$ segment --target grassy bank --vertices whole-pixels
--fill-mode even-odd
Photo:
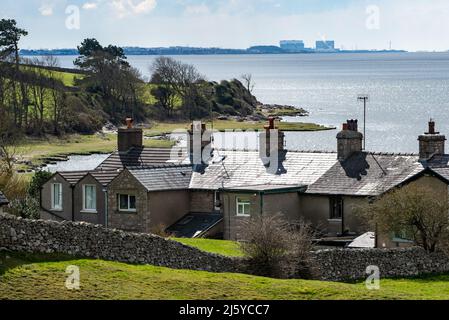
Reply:
[[[244,131],[251,130],[255,131],[264,129],[264,125],[268,124],[264,121],[247,121],[243,122],[234,120],[216,120],[213,124],[213,129],[222,132],[229,130],[239,130]],[[186,130],[190,128],[191,122],[175,122],[171,123],[167,122],[163,123],[156,123],[152,128],[145,131],[146,135],[151,136],[167,133],[171,133],[175,130]],[[308,131],[316,131],[331,130],[336,129],[320,125],[311,123],[282,122],[278,122],[277,125],[279,129],[288,132],[299,131],[297,132]],[[212,124],[208,120],[207,127],[212,130]]]
[[[239,243],[232,241],[217,240],[205,239],[196,239],[176,238],[171,239],[190,246],[195,247],[201,250],[212,253],[220,254],[225,256],[238,257],[242,257],[243,253],[240,249]]]
[[[180,270],[149,266],[138,266],[97,260],[74,259],[65,257],[28,255],[0,253],[0,299],[120,299],[199,299],[290,300],[329,300],[400,299],[447,299],[449,290],[449,275],[437,276],[415,279],[381,280],[381,291],[368,291],[363,283],[351,284],[298,280],[280,280],[237,274],[218,274],[203,272]],[[81,291],[68,291],[64,285],[67,278],[66,268],[71,265],[80,267]]]
[[[50,137],[45,139],[40,139],[26,138],[20,145],[18,149],[19,154],[23,159],[32,161],[35,164],[41,164],[43,158],[71,155],[75,154],[80,155],[96,153],[109,153],[114,152],[117,148],[117,134],[106,134],[104,135],[96,134],[94,135],[69,135],[63,138]],[[166,140],[157,140],[145,139],[144,142],[145,146],[159,148],[168,148],[173,146],[174,142]]]

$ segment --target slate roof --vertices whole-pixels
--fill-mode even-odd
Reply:
[[[108,186],[112,181],[113,180],[120,174],[120,170],[117,170],[113,171],[93,171],[89,172],[91,176],[97,180],[100,184],[104,186]]]
[[[157,191],[180,190],[188,190],[192,175],[192,167],[189,165],[165,165],[160,167],[143,167],[128,168],[129,172],[149,191]]]
[[[121,172],[117,170],[113,171],[97,171],[86,171],[64,172],[58,172],[57,174],[61,175],[71,186],[75,185],[85,177],[89,174],[97,180],[101,185],[106,186]]]
[[[204,173],[200,172],[194,172],[190,186],[193,189],[207,190],[228,189],[247,186],[264,185],[269,185],[279,187],[284,186],[288,187],[290,186],[311,185],[337,162],[337,153],[314,153],[288,152],[284,155],[285,157],[274,170],[265,166],[257,151],[217,151],[214,156],[208,167],[205,168]]]
[[[419,157],[415,156],[396,155],[392,154],[388,155],[372,154],[362,152],[354,154],[344,162],[341,163],[337,161],[331,168],[314,183],[309,186],[307,193],[317,194],[371,196],[376,196],[382,194],[423,171],[425,169],[422,164],[417,161]]]
[[[115,170],[130,167],[148,166],[159,165],[171,162],[170,158],[171,154],[171,148],[145,148],[131,148],[128,152],[124,153],[116,152],[110,156],[101,164],[97,168],[97,170]],[[185,155],[185,150],[183,152]]]
[[[223,220],[223,216],[220,214],[210,213],[204,214],[192,214],[192,213],[185,216],[173,225],[166,230],[170,234],[174,235],[176,237],[193,238],[200,237]]]
[[[9,204],[9,202],[5,195],[0,191],[0,206]]]
[[[90,172],[88,171],[77,171],[75,172],[57,172],[57,174],[58,174],[64,178],[69,184],[74,185],[75,185]]]
[[[333,195],[378,196],[424,171],[426,167],[418,161],[419,156],[411,154],[373,154],[364,152],[356,153],[344,162],[337,161],[337,153],[303,152],[288,151],[284,156],[284,160],[280,162],[277,172],[269,171],[256,151],[216,151],[213,159],[203,171],[193,173],[190,188],[211,190],[222,189],[239,189],[244,190],[249,186],[259,186],[264,185],[269,189],[304,185],[308,187],[306,193],[311,194]],[[442,167],[431,169],[444,176],[449,180],[449,167]]]

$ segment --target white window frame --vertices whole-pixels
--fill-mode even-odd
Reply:
[[[85,184],[87,185],[83,185],[82,190],[83,188],[83,212],[92,213],[97,213],[97,186],[92,184]],[[92,186],[94,193],[93,201],[95,208],[87,208],[86,205],[86,199],[87,201],[86,192],[87,188],[91,188]]]
[[[118,196],[118,208],[119,212],[137,213],[137,196],[130,194],[123,194],[119,193]],[[121,202],[121,197],[123,196],[127,196],[127,205],[128,209],[122,209]],[[136,208],[130,208],[131,201],[130,200],[131,197],[135,197],[135,200]]]
[[[56,211],[62,211],[63,209],[63,188],[62,183],[52,183],[51,186],[51,210]],[[59,202],[57,206],[55,203],[55,189],[57,185],[59,188]]]
[[[250,199],[248,199],[237,197],[236,200],[236,215],[240,217],[249,217],[251,214],[251,203]],[[246,207],[248,207],[248,213],[246,213],[245,208]],[[240,208],[243,208],[243,213],[241,213]]]

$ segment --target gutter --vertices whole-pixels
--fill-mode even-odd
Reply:
[[[105,197],[105,201],[104,199],[105,203],[105,228],[108,228],[108,211],[109,213],[108,206],[108,192],[107,188],[104,188],[103,190]]]
[[[75,186],[70,185],[72,186],[70,186],[71,190],[71,195],[72,201],[71,205],[72,215],[72,222],[75,222],[75,199],[74,192]]]

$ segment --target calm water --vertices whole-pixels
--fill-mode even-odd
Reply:
[[[302,107],[310,111],[311,116],[300,120],[340,127],[345,120],[351,118],[363,119],[363,109],[356,99],[358,94],[369,94],[370,98],[368,109],[367,134],[367,148],[374,151],[403,152],[418,152],[417,136],[426,130],[427,122],[431,116],[437,121],[438,130],[449,135],[449,53],[397,53],[393,54],[341,54],[289,55],[179,56],[175,58],[195,65],[210,80],[232,79],[246,73],[252,73],[256,82],[255,95],[264,103],[290,104]],[[317,133],[287,133],[287,143],[289,147],[301,150],[336,150],[335,138],[337,131]],[[129,60],[131,64],[140,70],[143,75],[148,77],[150,73],[149,68],[155,57],[149,56],[130,56]],[[60,57],[61,65],[65,67],[72,67],[73,57]],[[291,122],[297,119],[286,119]]]

